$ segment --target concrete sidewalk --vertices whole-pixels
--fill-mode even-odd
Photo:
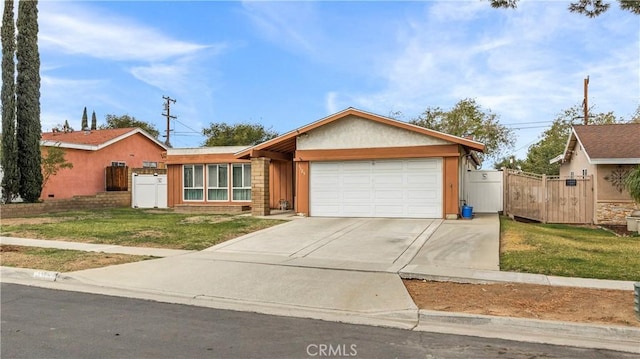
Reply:
[[[118,245],[102,244],[96,244],[54,240],[43,240],[0,236],[0,244],[5,245],[11,245],[35,247],[48,248],[52,248],[83,251],[92,252],[99,252],[147,256],[162,257],[167,257],[181,255],[194,252],[196,251],[145,247],[127,247]]]

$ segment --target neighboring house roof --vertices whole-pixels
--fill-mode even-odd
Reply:
[[[63,132],[51,132],[43,133],[40,142],[41,146],[55,146],[65,148],[95,151],[99,150],[112,144],[139,133],[167,151],[167,146],[156,139],[145,131],[139,128],[118,128],[116,129],[105,129],[81,131]]]
[[[640,164],[640,123],[629,123],[625,124],[589,125],[576,125],[572,127],[572,131],[563,154],[551,160],[551,163],[559,162],[563,163],[569,161],[572,153],[578,144],[584,149],[587,158],[590,164]]]
[[[270,140],[236,153],[236,157],[241,158],[250,156],[252,151],[292,152],[295,150],[296,138],[299,135],[319,127],[346,117],[351,115],[395,127],[430,136],[454,143],[459,144],[476,151],[484,152],[485,148],[484,144],[476,141],[447,134],[415,125],[360,110],[351,107],[349,108],[282,135]]]

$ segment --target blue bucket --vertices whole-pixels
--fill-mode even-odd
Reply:
[[[469,219],[473,218],[472,217],[473,208],[472,206],[464,205],[462,208],[462,218]]]

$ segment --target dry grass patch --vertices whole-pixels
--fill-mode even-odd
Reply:
[[[0,264],[4,266],[35,269],[59,272],[68,272],[103,267],[120,264],[130,263],[155,258],[150,256],[139,256],[120,254],[115,254],[88,252],[47,248],[32,247],[9,245],[0,245]]]

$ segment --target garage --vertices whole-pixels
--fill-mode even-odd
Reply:
[[[443,218],[442,158],[423,158],[417,159],[373,160],[355,161],[318,161],[310,163],[309,179],[310,193],[309,202],[311,216],[328,217],[378,217],[401,218]]]

